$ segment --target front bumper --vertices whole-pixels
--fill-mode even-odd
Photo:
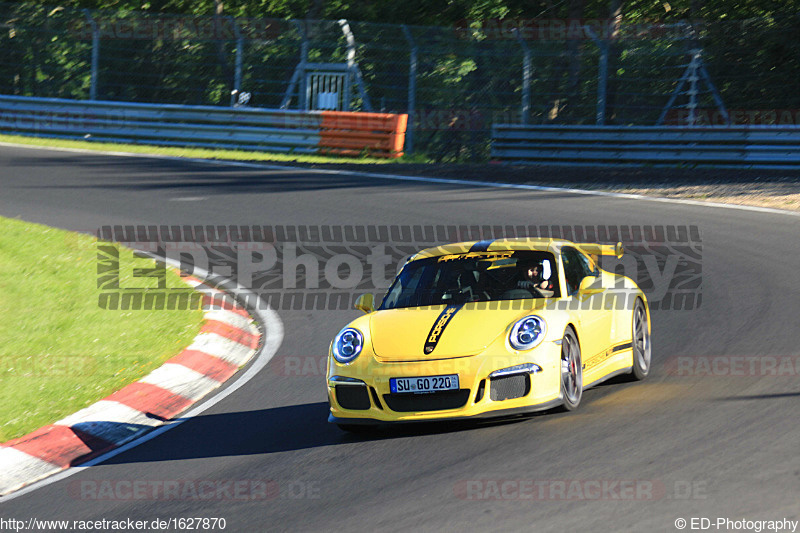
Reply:
[[[359,364],[341,365],[332,360],[328,373],[328,396],[330,407],[329,422],[343,424],[375,424],[401,422],[469,419],[506,416],[551,408],[561,404],[560,389],[560,346],[552,342],[545,342],[529,352],[490,354],[432,361],[382,362],[370,354],[363,354],[355,361]],[[389,378],[434,376],[458,374],[460,390],[421,394],[391,394]],[[489,377],[496,371],[510,368],[516,369],[501,376]]]
[[[360,425],[402,424],[426,422],[447,421],[464,421],[506,417],[527,414],[550,409],[561,406],[563,402],[562,398],[558,397],[556,399],[536,405],[514,408],[490,410],[476,415],[464,416],[444,415],[438,418],[406,418],[399,420],[389,421],[377,419],[365,418],[339,418],[330,413],[327,422],[337,424]]]

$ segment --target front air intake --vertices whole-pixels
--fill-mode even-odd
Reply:
[[[340,385],[335,386],[336,401],[342,409],[357,410],[365,410],[370,408],[371,405],[366,385]]]
[[[477,394],[476,392],[475,403],[481,402],[480,401],[484,398],[486,380],[484,379],[485,380],[481,380],[478,389]]]
[[[492,378],[490,380],[490,399],[493,401],[500,401],[518,398],[525,396],[530,392],[531,385],[529,373],[517,374]]]
[[[426,394],[383,394],[384,401],[390,410],[397,412],[422,412],[455,409],[463,407],[469,399],[470,395],[470,389],[459,389],[461,390],[439,392]]]

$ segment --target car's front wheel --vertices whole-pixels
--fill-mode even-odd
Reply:
[[[570,326],[565,331],[562,341],[561,348],[561,393],[563,400],[563,407],[569,411],[577,409],[580,403],[582,397],[583,387],[582,364],[580,346],[574,331]]]
[[[633,313],[632,324],[632,342],[633,362],[631,374],[635,380],[642,380],[646,378],[649,373],[651,365],[651,348],[648,317],[644,304],[640,299],[637,298]]]

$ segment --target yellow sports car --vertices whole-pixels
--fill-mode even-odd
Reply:
[[[527,239],[523,238],[460,243],[422,250],[411,258],[403,267],[376,310],[371,293],[359,297],[355,307],[366,314],[354,320],[336,335],[329,349],[327,381],[330,410],[329,421],[351,432],[370,424],[502,416],[562,406],[569,411],[578,408],[585,389],[619,374],[630,374],[633,379],[644,380],[650,369],[651,353],[649,307],[644,293],[627,277],[598,269],[598,255],[623,256],[622,245],[577,244],[563,239]]]

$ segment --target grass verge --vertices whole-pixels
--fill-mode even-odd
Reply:
[[[95,239],[89,236],[6,218],[0,217],[0,442],[4,442],[56,421],[87,406],[145,375],[190,344],[202,324],[202,310],[151,310],[108,311],[98,307],[97,247]],[[120,286],[144,285],[140,279],[133,279],[133,268],[146,268],[154,264],[150,259],[134,258],[131,251],[120,249],[121,261]],[[167,270],[167,287],[182,287],[179,275]]]

